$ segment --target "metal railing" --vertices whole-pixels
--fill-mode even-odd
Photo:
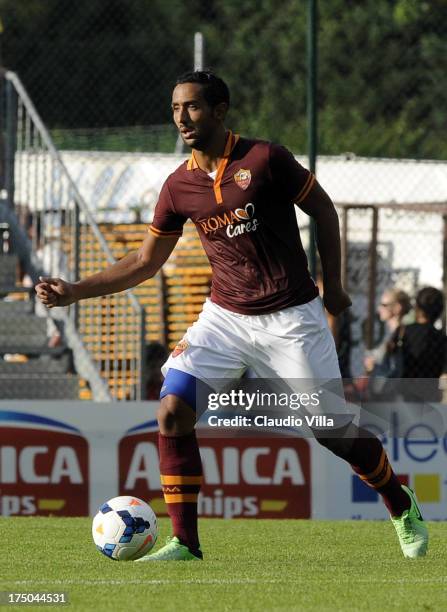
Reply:
[[[115,261],[113,255],[93,218],[88,205],[79,192],[49,134],[18,76],[9,70],[1,76],[1,109],[4,158],[2,162],[3,174],[3,205],[16,220],[29,241],[35,264],[46,275],[74,281],[86,275],[94,274]],[[129,292],[83,301],[70,307],[67,315],[66,309],[51,310],[52,316],[66,319],[69,345],[71,336],[77,370],[86,370],[94,399],[114,399],[125,400],[144,399],[145,392],[144,375],[144,350],[145,344],[144,311],[133,294]],[[94,364],[93,369],[84,367],[87,360]]]

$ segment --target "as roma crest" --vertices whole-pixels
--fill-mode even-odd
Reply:
[[[251,174],[250,170],[242,169],[241,169],[236,173],[234,175],[234,179],[236,183],[241,189],[246,190],[248,187],[251,181]]]
[[[177,344],[172,353],[172,357],[177,357],[187,349],[189,345],[187,341],[183,339]]]

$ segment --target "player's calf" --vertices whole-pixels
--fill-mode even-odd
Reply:
[[[160,429],[159,438],[160,476],[165,501],[172,524],[173,536],[164,547],[149,560],[187,560],[191,558],[201,558],[198,530],[197,502],[202,480],[202,465],[197,441],[194,429],[195,423],[194,399],[195,387],[195,379],[186,373],[169,370],[162,389],[161,402],[157,416]]]
[[[190,406],[180,398],[174,395],[167,395],[162,400],[157,413],[157,417],[160,433],[165,436],[181,436],[190,434],[194,429],[196,418],[195,413]]]

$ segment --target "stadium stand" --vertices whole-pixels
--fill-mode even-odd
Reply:
[[[172,350],[186,330],[196,319],[209,292],[211,277],[211,271],[194,225],[187,223],[183,235],[168,262],[157,276],[144,282],[132,291],[145,313],[145,337],[146,345],[157,342]],[[138,322],[135,318],[135,311],[117,295],[113,300],[96,299],[79,303],[79,328],[84,342],[98,364],[102,376],[107,379],[112,394],[119,399],[126,399],[127,389],[136,382],[130,369],[126,369],[125,364],[132,360],[132,352],[128,345],[137,340]],[[147,225],[139,223],[129,224],[108,224],[98,225],[115,259],[120,259],[133,250],[138,249],[147,231]],[[109,265],[106,256],[88,225],[81,228],[82,244],[79,265],[80,277],[85,277]],[[119,374],[110,366],[111,354],[114,361],[120,361]]]
[[[8,254],[2,254],[0,257],[0,278],[1,296],[8,293],[16,288],[16,272],[18,264],[18,260],[17,256]]]
[[[5,179],[5,189],[0,201],[0,223],[9,223],[23,270],[35,284],[40,274],[64,278],[71,282],[98,272],[140,245],[148,227],[142,223],[98,224],[92,212],[92,203],[86,201],[68,170],[18,76],[8,70],[3,76],[5,88],[0,91],[0,110],[7,129]],[[194,226],[186,224],[183,236],[168,263],[156,277],[129,291],[82,301],[67,308],[51,310],[51,317],[64,327],[66,341],[73,353],[73,360],[78,376],[80,398],[100,401],[144,399],[155,383],[150,381],[145,364],[149,345],[157,343],[171,350],[186,330],[196,319],[209,292],[211,273]],[[19,349],[24,361],[34,361],[41,377],[44,363],[36,361],[50,349],[41,323],[32,324],[33,312],[21,312],[22,319],[10,320],[19,313],[4,313],[8,318],[1,341],[5,344],[0,355],[13,348]],[[14,265],[11,259],[3,282],[9,289]],[[24,333],[9,337],[17,324]],[[12,380],[21,372],[7,370]],[[54,376],[62,376],[62,372],[53,372]],[[68,389],[65,398],[74,391]],[[4,252],[0,241],[0,253]]]
[[[0,256],[0,294],[3,298],[0,302],[0,399],[77,399],[79,395],[79,377],[72,373],[71,355],[64,343],[52,347],[48,334],[48,319],[35,314],[32,289],[17,284],[16,280],[20,262],[16,255],[7,253]]]
[[[170,258],[159,275],[141,284],[133,291],[140,303],[145,308],[146,318],[146,342],[158,341],[173,349],[186,330],[198,317],[204,301],[209,294],[211,281],[211,270],[196,230],[192,223],[186,223],[183,234]],[[122,224],[114,226],[109,224],[99,226],[114,255],[118,260],[140,246],[147,230],[147,224]],[[88,272],[87,265],[84,271]]]

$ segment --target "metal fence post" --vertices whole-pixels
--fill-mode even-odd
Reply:
[[[308,0],[307,39],[307,110],[308,132],[308,147],[309,169],[314,175],[316,171],[317,143],[317,0]],[[315,278],[316,274],[317,261],[316,246],[316,231],[314,218],[310,217],[309,226],[309,266],[311,275]]]
[[[147,377],[146,356],[146,324],[145,309],[141,306],[139,315],[140,321],[140,339],[141,337],[140,346],[140,366],[139,389],[137,389],[137,399],[142,400],[146,399],[146,381]]]
[[[80,270],[80,212],[79,205],[76,199],[74,200],[73,223],[72,233],[73,235],[73,255],[74,259],[73,264],[73,280],[75,281],[79,280]],[[75,302],[72,306],[72,319],[76,330],[79,331],[79,303]]]
[[[368,271],[368,314],[366,330],[366,345],[367,349],[371,349],[374,344],[374,330],[375,308],[375,295],[377,275],[377,254],[378,232],[378,210],[376,206],[372,206],[372,221],[371,240],[369,252]]]
[[[168,315],[167,293],[167,289],[166,276],[162,267],[159,273],[159,281],[160,297],[159,308],[161,323],[161,327],[160,334],[162,342],[167,347],[169,343],[169,335],[168,333],[169,323],[167,319]]]
[[[348,212],[349,210],[347,206],[344,206],[342,210],[342,222],[341,245],[341,266],[342,284],[345,290],[349,292],[348,281]]]
[[[15,184],[14,180],[15,174],[15,157],[17,141],[17,108],[18,100],[17,93],[12,83],[6,79],[5,85],[6,107],[5,143],[4,168],[4,187],[7,193],[7,204],[12,209],[14,205],[14,196]]]

